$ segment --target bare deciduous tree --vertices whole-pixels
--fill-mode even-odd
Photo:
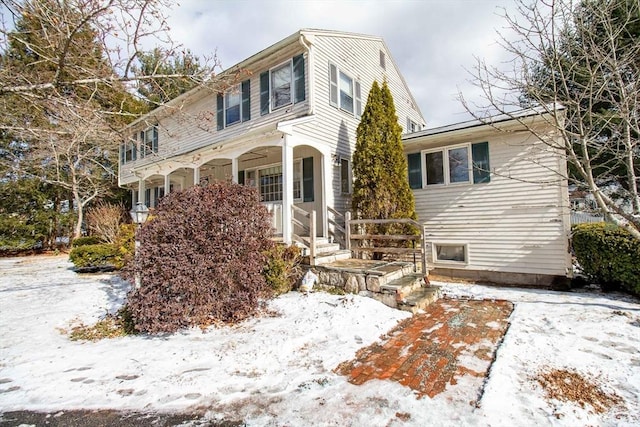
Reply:
[[[35,177],[65,189],[72,195],[77,212],[76,237],[81,233],[84,207],[95,199],[108,194],[114,183],[118,149],[122,136],[118,131],[148,109],[148,103],[132,94],[142,81],[185,80],[214,89],[223,83],[214,77],[219,64],[215,56],[178,73],[163,73],[168,67],[158,67],[141,73],[140,61],[145,47],[158,46],[154,51],[157,62],[172,61],[179,49],[170,39],[165,14],[172,2],[165,0],[3,0],[0,35],[0,171],[3,175]]]
[[[569,179],[591,191],[601,212],[610,220],[623,227],[640,240],[640,196],[638,192],[640,146],[637,141],[640,134],[640,3],[636,0],[586,0],[582,1],[540,0],[529,3],[519,0],[516,14],[503,13],[508,29],[499,35],[501,44],[514,60],[496,67],[478,59],[473,81],[481,89],[486,105],[470,105],[460,96],[467,110],[481,121],[490,122],[489,115],[497,112],[517,119],[552,149],[566,152],[571,172]],[[514,113],[524,107],[536,107],[542,116],[555,130],[554,135],[541,134]],[[612,185],[617,189],[617,197],[605,188]]]

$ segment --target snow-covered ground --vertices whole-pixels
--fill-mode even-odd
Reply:
[[[0,412],[23,409],[46,411],[105,408],[148,411],[206,412],[209,417],[244,421],[249,425],[423,426],[474,425],[508,426],[549,425],[640,425],[640,304],[634,299],[617,295],[582,292],[565,293],[441,283],[446,295],[509,300],[515,303],[511,324],[492,367],[478,407],[468,404],[479,393],[463,378],[440,395],[418,399],[411,390],[391,381],[370,381],[357,387],[332,371],[341,362],[353,358],[357,350],[372,343],[409,314],[391,309],[365,297],[289,293],[269,303],[273,314],[230,327],[198,329],[161,337],[133,336],[93,342],[72,342],[60,331],[79,321],[90,324],[121,306],[128,285],[111,275],[77,275],[70,270],[71,265],[62,257],[0,258]],[[600,416],[589,408],[557,401],[548,402],[535,377],[540,371],[567,367],[595,380],[608,392],[616,392],[625,403]]]

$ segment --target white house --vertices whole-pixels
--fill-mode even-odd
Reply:
[[[329,237],[329,211],[345,212],[350,202],[351,182],[351,154],[354,150],[356,129],[370,89],[374,81],[387,81],[395,101],[400,124],[415,130],[424,127],[424,119],[385,43],[380,37],[331,31],[307,29],[299,31],[239,63],[218,76],[219,81],[240,76],[235,83],[218,93],[206,88],[194,89],[132,123],[127,129],[130,137],[121,147],[119,177],[120,186],[131,189],[134,202],[140,201],[152,207],[163,194],[205,181],[228,179],[258,188],[263,202],[274,215],[274,226],[285,242],[291,242],[294,234],[292,206],[317,213],[316,226],[318,236]]]
[[[566,174],[566,160],[564,154],[544,143],[529,130],[533,127],[547,142],[554,139],[554,129],[539,111],[527,110],[510,117],[493,117],[490,125],[474,121],[421,131],[403,137],[408,162],[410,184],[414,192],[418,217],[425,227],[429,266],[435,273],[478,280],[516,284],[550,285],[559,278],[570,277],[572,263],[569,249],[570,213]]]

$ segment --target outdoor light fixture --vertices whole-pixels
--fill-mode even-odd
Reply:
[[[129,212],[134,223],[138,225],[145,223],[149,215],[149,210],[147,206],[142,202],[138,202],[134,208]]]

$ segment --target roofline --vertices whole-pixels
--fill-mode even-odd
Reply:
[[[480,119],[474,119],[466,121],[424,130],[409,134],[405,134],[402,138],[403,142],[409,142],[414,139],[467,129],[485,126],[490,126],[511,121],[517,121],[528,117],[539,116],[564,110],[566,108],[559,104],[555,105],[551,104],[550,105],[542,106],[519,110],[513,112],[500,114]]]

